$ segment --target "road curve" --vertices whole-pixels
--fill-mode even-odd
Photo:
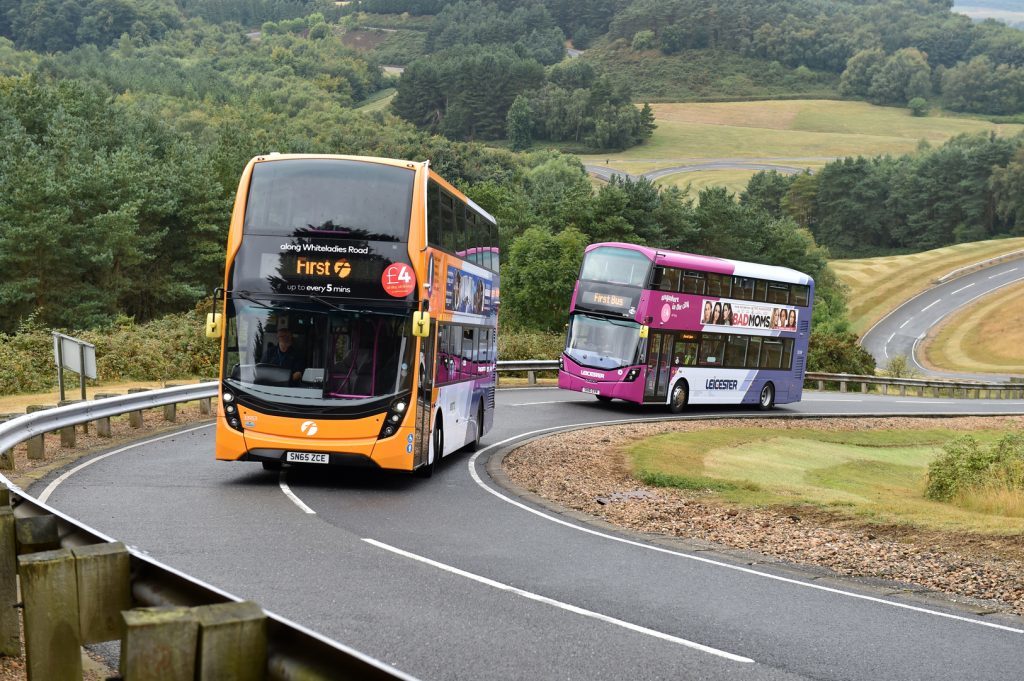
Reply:
[[[1003,615],[985,615],[894,585],[841,579],[756,556],[600,528],[516,498],[487,475],[487,463],[507,447],[551,428],[627,418],[662,419],[663,413],[549,389],[499,390],[497,422],[479,455],[454,455],[431,480],[339,470],[295,470],[280,479],[253,465],[213,461],[211,427],[203,427],[96,461],[50,489],[49,503],[103,532],[120,538],[181,569],[425,679],[669,679],[1005,679],[1017,676],[1024,657],[1024,620]],[[778,409],[777,414],[1024,412],[1023,401],[921,400],[810,392],[803,403]],[[708,409],[689,417],[752,415],[757,412]],[[304,511],[283,493],[281,482],[307,507]],[[29,490],[37,494],[50,486],[55,474]]]
[[[891,359],[901,355],[907,357],[916,371],[924,376],[946,378],[989,380],[1006,380],[1009,375],[977,374],[936,371],[924,367],[917,356],[918,346],[931,328],[944,318],[980,298],[1004,287],[1024,280],[1024,256],[975,271],[926,290],[892,311],[865,333],[861,340],[862,346],[871,353],[879,366],[885,367]]]

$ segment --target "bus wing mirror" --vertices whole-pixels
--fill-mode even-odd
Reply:
[[[430,314],[426,311],[416,311],[413,315],[413,335],[417,337],[428,337],[430,332]]]
[[[222,329],[222,314],[220,313],[212,312],[207,314],[206,325],[206,337],[208,338],[215,339],[220,338]]]
[[[649,334],[649,327],[646,325],[642,325],[639,332],[639,336],[642,340],[648,338]]]

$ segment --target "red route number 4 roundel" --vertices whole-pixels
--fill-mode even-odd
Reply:
[[[393,263],[386,268],[382,275],[382,285],[386,293],[397,298],[403,298],[412,293],[415,287],[415,278],[413,270],[408,264],[402,263]]]

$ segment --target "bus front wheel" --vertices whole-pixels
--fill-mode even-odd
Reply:
[[[765,411],[773,409],[775,402],[775,390],[773,384],[769,382],[764,385],[760,394],[758,406],[760,410]]]
[[[685,407],[688,401],[688,386],[685,380],[680,380],[675,385],[672,390],[668,407],[670,412],[676,414],[681,413]]]
[[[439,470],[441,458],[442,458],[444,442],[443,429],[443,424],[440,413],[439,413],[436,419],[432,435],[433,443],[433,458],[431,462],[414,470],[414,475],[421,478],[430,478],[433,474]]]

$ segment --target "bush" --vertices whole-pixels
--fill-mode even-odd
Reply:
[[[927,115],[929,110],[929,104],[923,97],[913,97],[908,103],[908,107],[913,117],[923,117]]]
[[[937,501],[951,501],[956,497],[985,486],[996,487],[1019,492],[1024,490],[1024,433],[1012,433],[1006,435],[989,450],[980,445],[976,439],[970,436],[957,438],[944,445],[942,454],[929,464],[928,479],[925,497]]]
[[[843,373],[859,375],[873,375],[875,371],[875,362],[873,357],[858,344],[856,336],[851,333],[814,331],[811,335],[808,352],[807,371],[833,373]]]
[[[499,338],[498,356],[500,360],[549,360],[558,358],[565,346],[565,335],[561,333],[515,329],[505,326],[500,329]]]
[[[103,382],[134,380],[167,380],[190,377],[212,377],[218,374],[219,344],[205,337],[204,326],[205,311],[167,316],[139,326],[128,318],[121,318],[111,325],[100,330],[70,331],[66,334],[96,345],[98,381]],[[23,322],[14,335],[0,334],[0,395],[43,391],[53,389],[57,384],[51,332],[31,317]],[[71,378],[66,373],[66,379],[75,381],[78,377]]]
[[[631,46],[634,51],[640,51],[654,49],[656,41],[654,32],[650,30],[641,30],[634,35]]]

